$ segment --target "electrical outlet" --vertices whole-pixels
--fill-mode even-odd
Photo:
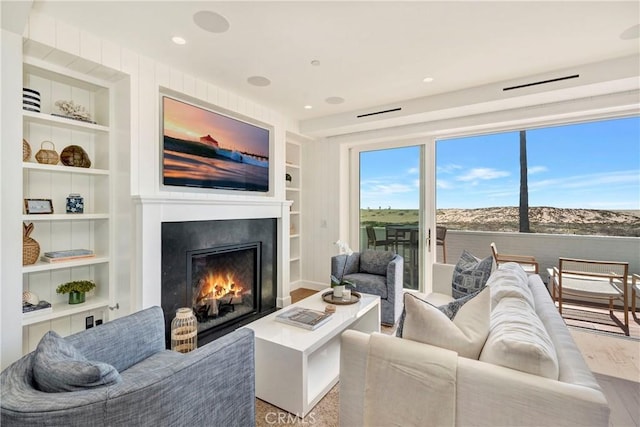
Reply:
[[[85,325],[86,329],[92,328],[94,325],[94,316],[87,316],[85,320]]]

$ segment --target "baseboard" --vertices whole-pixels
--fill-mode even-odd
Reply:
[[[330,284],[323,282],[301,281],[295,283],[297,285],[295,289],[303,288],[315,290],[320,291],[328,288]],[[293,286],[290,290],[294,290]]]

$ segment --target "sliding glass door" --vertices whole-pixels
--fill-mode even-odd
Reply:
[[[361,249],[390,250],[402,255],[404,259],[404,288],[416,290],[420,289],[422,257],[425,246],[421,224],[424,212],[421,194],[424,182],[421,163],[423,147],[419,145],[373,150],[359,150],[357,158],[359,169],[359,195],[358,214],[359,244]]]

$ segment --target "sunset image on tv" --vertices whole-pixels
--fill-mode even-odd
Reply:
[[[163,101],[163,181],[164,185],[265,192],[269,191],[269,130],[267,129],[164,96]]]

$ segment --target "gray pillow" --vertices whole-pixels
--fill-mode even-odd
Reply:
[[[386,274],[388,265],[395,256],[393,252],[388,251],[364,250],[360,256],[360,272],[386,276]]]
[[[452,284],[452,297],[457,299],[476,292],[482,289],[485,285],[491,273],[493,261],[491,256],[481,260],[464,249],[462,254],[454,269]]]
[[[53,331],[48,331],[39,343],[34,353],[33,370],[33,375],[38,389],[44,392],[55,392],[74,391],[117,383],[121,381],[120,373],[112,366],[105,363],[89,361],[74,347]]]

